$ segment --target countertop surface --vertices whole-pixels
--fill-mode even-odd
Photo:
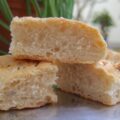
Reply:
[[[0,112],[0,120],[120,120],[120,104],[118,104],[115,106],[109,107],[111,106],[105,106],[99,103],[83,99],[77,96],[65,93],[59,91],[57,92],[58,96],[58,100],[59,98],[58,104],[54,105],[48,105],[41,108],[33,109],[28,109],[20,111],[13,110],[6,112]]]

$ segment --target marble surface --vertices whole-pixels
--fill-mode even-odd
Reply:
[[[65,93],[58,91],[57,93],[59,97],[59,99],[58,104],[54,105],[49,105],[41,108],[35,109],[28,109],[20,111],[13,110],[6,112],[0,112],[0,120],[120,120],[120,104],[111,107],[105,106],[101,104],[87,100],[81,98],[77,96]]]

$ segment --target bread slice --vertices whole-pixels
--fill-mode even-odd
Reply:
[[[94,28],[86,24],[73,20],[69,20],[62,18],[40,18],[24,17],[20,18],[16,17],[12,20],[11,27],[12,42],[10,48],[10,52],[15,58],[22,59],[30,59],[41,60],[54,61],[58,61],[64,63],[93,63],[98,61],[99,60],[104,57],[106,50],[106,45],[104,41],[98,31]]]
[[[57,101],[57,98],[53,90],[52,85],[55,84],[55,80],[57,79],[56,74],[58,70],[58,68],[50,63],[30,61],[18,61],[14,60],[11,56],[2,56],[4,57],[0,57],[0,110],[18,109],[29,108],[33,108],[42,106],[49,103],[53,103]]]
[[[112,51],[108,51],[108,53],[105,59],[102,60],[95,64],[63,64],[59,65],[60,70],[59,73],[59,79],[57,82],[60,88],[64,91],[72,93],[77,94],[85,98],[92,99],[90,100],[98,101],[106,105],[114,105],[119,102],[120,102],[120,53],[119,53]]]

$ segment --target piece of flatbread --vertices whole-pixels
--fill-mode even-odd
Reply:
[[[94,28],[88,25],[78,21],[65,19],[63,18],[43,18],[23,17],[21,18],[15,17],[12,21],[10,29],[11,29],[12,41],[10,48],[10,52],[15,58],[20,59],[28,59],[41,60],[54,61],[58,61],[64,63],[94,63],[103,58],[106,52],[106,44],[102,38],[99,32]]]
[[[0,59],[0,110],[18,109],[29,108],[34,108],[42,106],[49,103],[53,103],[57,101],[57,97],[54,92],[52,86],[57,78],[56,74],[58,70],[58,68],[54,65],[50,63],[45,62],[31,61],[23,61],[15,60],[11,57],[13,56],[9,56],[5,55],[7,56],[1,56]]]
[[[72,93],[77,94],[85,98],[92,99],[90,100],[98,101],[106,105],[114,105],[119,102],[120,102],[120,53],[108,50],[108,52],[106,58],[102,60],[95,64],[73,64],[59,64],[59,79],[57,82],[61,90]]]

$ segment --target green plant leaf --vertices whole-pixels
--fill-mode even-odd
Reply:
[[[10,23],[13,17],[11,10],[7,2],[7,0],[0,0],[0,7],[1,11],[6,19],[7,19]]]
[[[70,19],[72,19],[73,13],[74,0],[65,0],[66,4],[66,10],[65,8],[66,12],[66,17]]]
[[[55,2],[56,4],[55,0],[48,0],[49,2],[50,10],[51,8],[52,17],[58,17],[59,16],[56,8],[56,6]]]
[[[9,31],[10,30],[8,25],[4,22],[1,20],[0,21],[0,26],[1,26],[7,30]]]
[[[38,17],[41,17],[41,13],[40,10],[41,12],[40,7],[38,3],[37,0],[31,0],[31,2],[36,12]]]
[[[56,6],[58,7],[56,7],[59,14],[59,15],[57,16],[66,18],[71,19],[73,15],[73,14],[74,0],[56,0]]]
[[[47,13],[48,11],[47,17],[53,17],[53,16],[50,6],[49,2],[48,1],[47,11],[48,9]]]
[[[3,55],[8,54],[8,53],[2,50],[0,50],[0,55]]]
[[[27,14],[28,15],[30,16],[32,12],[31,11],[31,4],[30,0],[26,0],[26,8],[27,12],[26,10]]]
[[[44,8],[43,12],[42,17],[47,17],[48,13],[48,1],[47,0],[43,0]]]
[[[5,37],[0,35],[0,41],[7,45],[11,44],[10,43],[10,41],[9,41],[5,38],[3,38]]]
[[[114,22],[108,11],[104,10],[104,11],[99,12],[101,13],[96,13],[93,18],[92,22],[96,24],[98,24],[106,27],[110,27],[114,25]]]
[[[52,87],[54,90],[58,90],[59,89],[58,85],[52,85]]]
[[[63,16],[64,12],[63,13],[64,10],[63,5],[64,3],[63,2],[65,1],[61,0],[56,0],[56,6],[58,14],[59,14],[58,17],[63,17],[64,15]]]
[[[65,0],[62,0],[61,7],[61,9],[62,17],[67,18],[67,13],[66,6],[67,8],[66,4],[67,5]]]

